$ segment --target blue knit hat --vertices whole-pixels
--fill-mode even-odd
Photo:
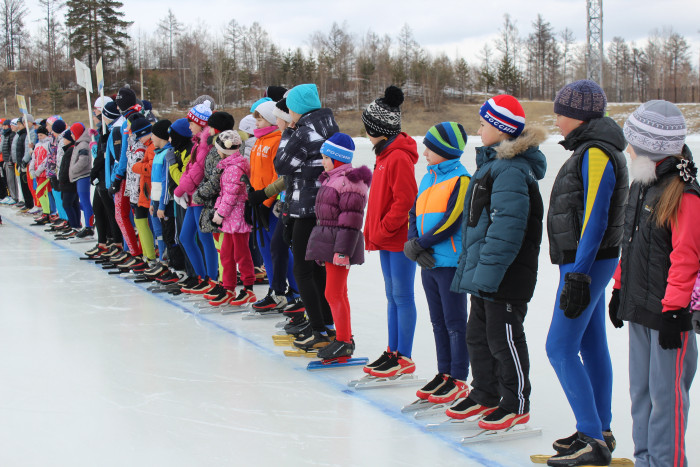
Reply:
[[[192,138],[192,133],[189,126],[189,122],[187,118],[180,118],[173,123],[170,127],[169,131],[178,133],[181,136],[188,138]]]
[[[607,103],[605,92],[596,82],[589,80],[579,80],[566,85],[557,93],[554,103],[554,113],[560,115],[582,121],[588,121],[595,118],[601,118],[605,116],[605,111]]]
[[[152,123],[145,118],[139,117],[133,120],[130,125],[130,130],[133,135],[138,139],[151,134],[152,132]]]
[[[250,113],[256,112],[255,111],[259,105],[265,102],[271,101],[273,100],[269,97],[264,97],[260,99],[253,103],[250,109]]]
[[[516,98],[510,95],[503,94],[495,96],[484,103],[480,110],[480,116],[487,122],[498,130],[514,138],[520,135],[525,126],[525,115],[523,107]]]
[[[290,90],[286,101],[288,108],[292,111],[302,115],[308,112],[322,108],[316,84],[303,84],[294,87]]]
[[[326,156],[334,160],[344,163],[350,163],[352,160],[355,148],[354,142],[350,136],[339,132],[334,134],[324,142],[320,150],[321,154]]]
[[[429,149],[439,155],[447,159],[457,159],[462,155],[467,142],[467,135],[463,126],[456,122],[442,122],[430,128],[423,141],[424,145]]]

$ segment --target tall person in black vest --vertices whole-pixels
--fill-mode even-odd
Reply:
[[[689,306],[700,263],[700,230],[696,225],[700,212],[700,187],[697,182],[697,172],[689,150],[685,144],[686,124],[680,110],[670,102],[656,100],[642,104],[627,120],[624,127],[634,180],[625,214],[624,236],[621,261],[610,306],[610,319],[616,327],[622,327],[623,321],[629,321],[629,371],[635,463],[637,467],[664,466],[684,467],[688,465],[685,448],[685,432],[688,424],[689,392],[697,366],[698,352],[696,338],[693,334]]]
[[[563,87],[555,97],[554,108],[558,125],[565,139],[559,144],[574,152],[560,169],[553,186],[547,220],[551,262],[559,265],[560,277],[551,324],[546,345],[547,354],[576,418],[576,434],[554,441],[553,447],[559,454],[548,460],[548,465],[563,466],[592,465],[608,465],[616,442],[611,431],[612,369],[605,327],[606,322],[605,289],[612,277],[618,262],[624,222],[624,209],[628,192],[628,171],[623,151],[626,145],[622,129],[610,118],[605,116],[606,96],[599,84],[589,80],[580,80]]]

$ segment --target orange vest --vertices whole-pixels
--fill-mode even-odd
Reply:
[[[251,151],[250,158],[250,165],[251,169],[250,176],[251,185],[255,190],[259,190],[263,189],[276,180],[278,177],[274,168],[274,161],[281,139],[282,133],[278,129],[257,139]],[[272,197],[264,202],[267,207],[271,207],[276,198]]]

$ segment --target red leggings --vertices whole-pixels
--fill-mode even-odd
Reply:
[[[131,207],[129,198],[124,196],[126,181],[122,181],[120,190],[114,195],[115,213],[116,221],[120,229],[127,247],[132,255],[137,256],[142,254],[141,246],[138,240],[130,219]]]
[[[237,283],[237,268],[240,269],[242,282],[246,286],[252,286],[255,281],[255,275],[253,262],[249,246],[249,233],[224,233],[221,248],[220,258],[223,268],[223,285],[226,290],[235,290]]]
[[[331,263],[325,262],[326,276],[326,281],[325,296],[330,306],[335,324],[336,334],[336,339],[345,342],[350,342],[352,337],[350,311],[350,306],[348,296],[347,280],[349,268],[342,266],[337,266]]]

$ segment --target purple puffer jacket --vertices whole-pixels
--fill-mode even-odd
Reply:
[[[193,137],[194,145],[192,149],[192,155],[184,172],[181,177],[178,185],[174,192],[175,196],[182,196],[186,193],[190,195],[190,201],[189,206],[199,206],[201,205],[192,203],[191,198],[201,182],[204,178],[205,166],[207,155],[212,146],[208,144],[209,130],[209,126],[203,128],[201,132]]]
[[[315,205],[315,212],[317,219],[317,224],[314,228],[309,239],[306,254],[306,259],[332,263],[335,252],[350,257],[350,264],[362,264],[364,260],[364,241],[362,230],[364,212],[367,202],[367,195],[372,176],[370,169],[365,166],[355,169],[349,164],[345,164],[330,171],[322,173],[319,178],[322,185],[318,192]]]
[[[221,190],[215,205],[216,212],[224,219],[221,229],[223,232],[231,234],[236,233],[249,233],[252,229],[251,225],[246,222],[245,217],[245,204],[247,200],[247,190],[245,185],[240,179],[243,174],[250,175],[250,168],[249,161],[238,152],[222,160],[217,166],[222,172],[220,180]]]

